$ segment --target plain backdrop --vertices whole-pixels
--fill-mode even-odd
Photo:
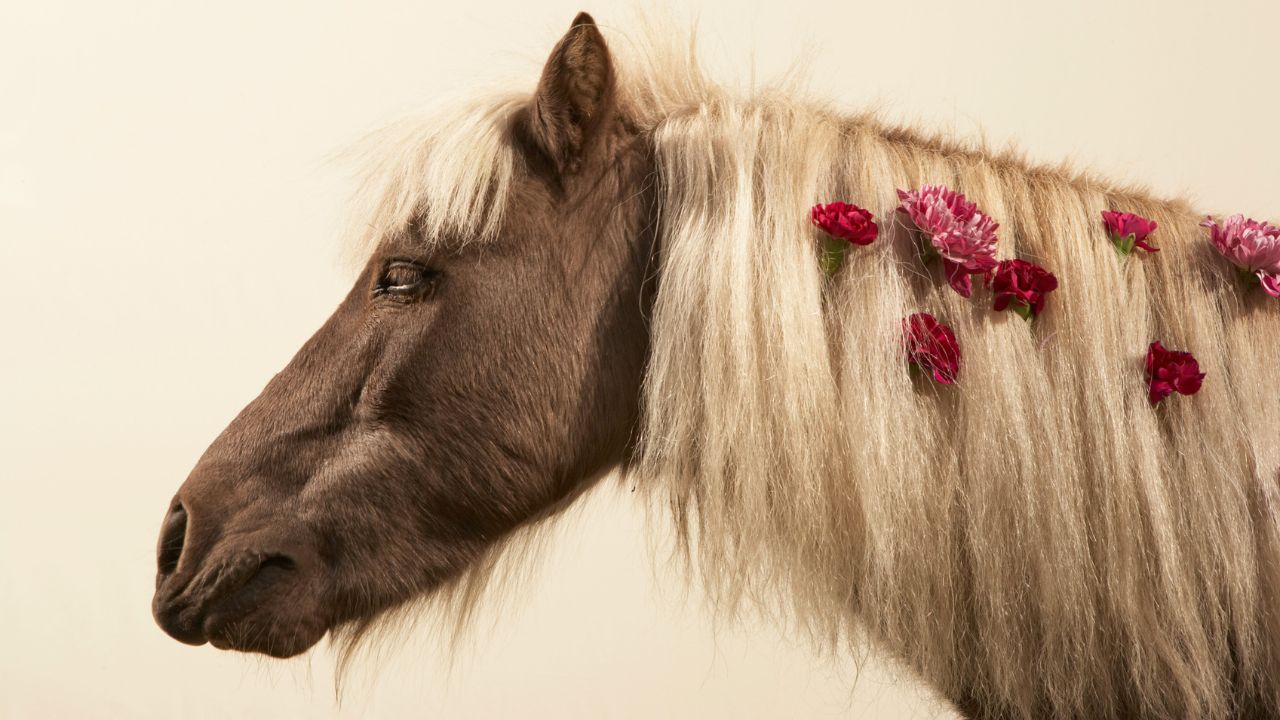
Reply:
[[[543,59],[578,9],[625,33],[633,6],[602,0],[469,0],[465,2],[42,2],[8,2],[0,13],[0,553],[0,718],[239,718],[324,717],[712,718],[949,717],[949,713],[908,677],[877,661],[856,677],[849,659],[825,659],[769,624],[716,624],[665,564],[639,508],[624,492],[595,493],[563,523],[531,580],[482,614],[479,631],[451,663],[426,622],[379,661],[359,667],[341,705],[335,703],[331,652],[323,645],[301,660],[279,663],[180,645],[156,629],[149,614],[156,532],[167,502],[205,446],[333,310],[354,278],[337,242],[350,175],[330,158],[369,129],[477,85],[508,78],[532,87]],[[739,0],[673,6],[674,18],[698,17],[708,63],[719,75],[762,80],[804,59],[814,92],[852,110],[876,106],[890,118],[1021,145],[1033,159],[1064,159],[1196,201],[1204,210],[1274,217],[1280,210],[1276,43],[1280,6],[1271,0],[885,1]]]

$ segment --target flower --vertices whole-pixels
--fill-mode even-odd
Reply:
[[[986,284],[994,290],[993,310],[1002,311],[1010,307],[1026,320],[1039,315],[1043,309],[1047,293],[1055,290],[1058,285],[1056,277],[1042,267],[1026,261],[1016,259],[1000,261],[995,270],[986,276]]]
[[[827,233],[820,258],[821,267],[828,276],[833,275],[843,263],[844,255],[851,245],[869,245],[878,237],[879,229],[869,211],[855,205],[837,201],[825,205],[821,204],[814,205],[810,212],[813,224]]]
[[[871,212],[856,205],[836,201],[825,205],[817,203],[811,210],[811,217],[813,224],[832,236],[846,240],[851,244],[864,246],[871,244],[878,236],[879,230]]]
[[[903,320],[904,348],[910,367],[930,373],[936,382],[948,385],[955,382],[960,366],[961,353],[953,331],[928,313],[916,313]]]
[[[994,269],[997,263],[994,256],[998,224],[977,209],[976,205],[962,195],[940,185],[924,185],[918,190],[897,190],[901,203],[900,208],[929,239],[933,250],[942,257],[946,276],[953,289],[964,297],[970,297],[972,290],[971,275],[986,273]]]
[[[1221,226],[1209,216],[1200,225],[1211,230],[1211,238],[1220,253],[1246,274],[1256,278],[1269,295],[1280,298],[1280,228],[1269,223],[1247,219],[1239,213],[1226,219]]]
[[[1126,256],[1130,254],[1135,247],[1142,249],[1149,253],[1157,252],[1160,250],[1146,242],[1146,238],[1159,227],[1156,222],[1132,213],[1107,210],[1101,213],[1109,235],[1118,252]]]
[[[1175,392],[1185,395],[1192,395],[1200,390],[1205,374],[1201,372],[1197,361],[1191,353],[1166,350],[1158,340],[1150,344],[1146,358],[1145,376],[1149,387],[1149,401],[1154,405]]]

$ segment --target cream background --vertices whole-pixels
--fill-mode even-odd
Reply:
[[[640,511],[621,493],[597,493],[564,524],[533,581],[481,620],[487,627],[451,668],[427,632],[417,632],[375,668],[359,671],[342,707],[334,705],[330,653],[322,647],[301,661],[274,663],[180,645],[161,634],[149,617],[155,535],[166,502],[208,442],[333,309],[351,282],[335,240],[348,178],[326,158],[368,128],[487,78],[519,78],[531,88],[542,59],[583,3],[579,0],[433,2],[45,2],[0,9],[0,445],[0,717],[260,717],[637,718],[950,717],[928,695],[877,663],[864,668],[860,683],[767,626],[714,628],[698,601],[650,555]],[[1206,210],[1280,214],[1276,30],[1280,7],[1266,0],[1021,2],[929,0],[898,2],[739,1],[698,5],[708,56],[720,68],[766,77],[806,54],[816,90],[851,108],[879,105],[890,116],[1021,143],[1035,159],[1073,158],[1124,179],[1147,180],[1158,192],[1192,194]],[[619,2],[586,5],[603,24],[623,24],[629,14]]]

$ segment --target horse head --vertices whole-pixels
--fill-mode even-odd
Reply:
[[[634,435],[647,348],[646,317],[652,296],[644,281],[652,250],[651,195],[642,189],[652,165],[617,99],[610,52],[591,17],[582,13],[552,52],[535,93],[498,113],[458,121],[489,126],[490,156],[469,148],[441,148],[416,172],[424,177],[474,177],[475,183],[404,202],[380,235],[357,281],[331,317],[209,447],[172,500],[162,525],[153,613],[161,628],[183,642],[285,657],[303,652],[337,626],[362,623],[444,584],[511,531],[560,507],[608,470],[627,460]],[[485,161],[502,167],[456,167]]]

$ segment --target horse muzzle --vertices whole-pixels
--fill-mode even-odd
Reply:
[[[202,523],[187,504],[176,498],[162,524],[157,555],[158,573],[151,611],[159,627],[176,640],[193,646],[209,642],[219,648],[261,653],[286,658],[304,651],[316,643],[328,629],[319,611],[318,558],[306,543],[269,524],[249,527]]]

